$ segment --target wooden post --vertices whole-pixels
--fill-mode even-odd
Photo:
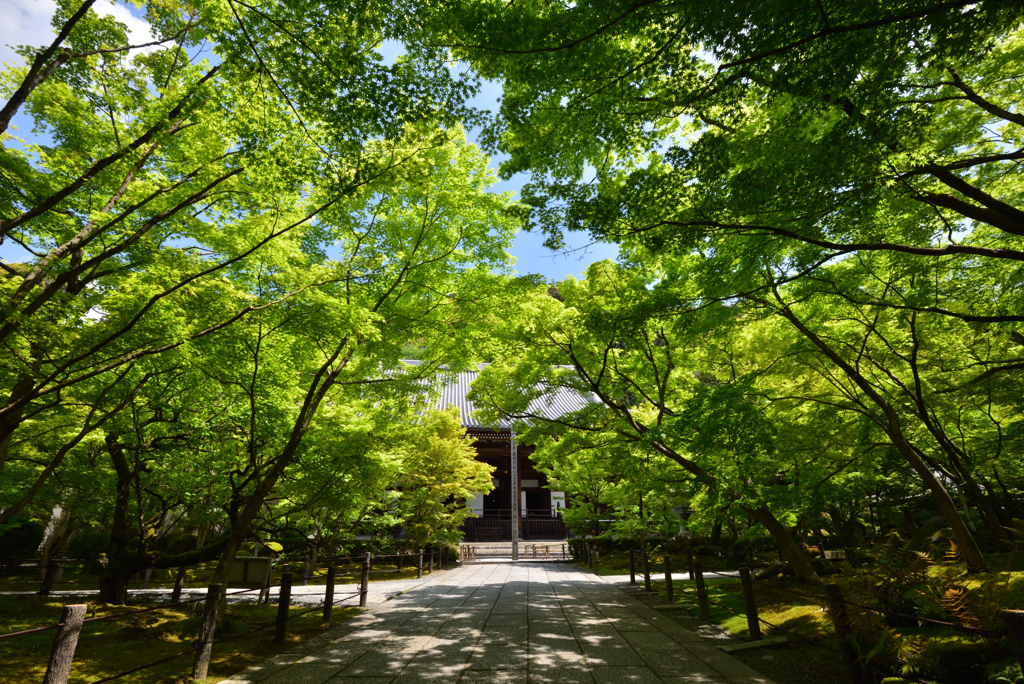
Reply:
[[[174,586],[170,600],[172,604],[180,601],[183,588],[184,581],[187,571],[187,567],[181,567],[177,569]]]
[[[267,573],[264,585],[260,590],[256,603],[257,607],[266,606],[269,602],[270,586],[272,582],[273,566],[271,566]]]
[[[688,551],[687,554],[688,569],[689,577],[690,581],[693,581],[695,577],[694,568],[694,554],[692,551]]]
[[[205,603],[199,638],[197,642],[192,677],[195,681],[207,678],[212,649],[212,644],[217,622],[218,610],[222,588],[222,584],[211,584],[208,588],[208,592]]]
[[[669,554],[666,552],[664,559],[664,567],[666,590],[666,598],[669,604],[674,602],[671,566],[671,562]]]
[[[327,623],[331,623],[334,600],[334,595],[337,571],[337,567],[332,565],[328,567],[326,578],[325,597],[323,616],[323,621]]]
[[[87,604],[74,604],[64,606],[60,620],[62,625],[58,630],[52,645],[50,658],[44,678],[43,684],[66,684],[70,671],[81,629],[86,614]]]
[[[432,547],[430,550],[429,561],[429,573],[433,573],[434,569],[435,553],[436,549]]]
[[[278,612],[277,611],[274,641],[277,644],[285,644],[288,615],[289,611],[291,594],[292,578],[292,574],[289,567],[285,565],[285,570],[282,575],[279,591]]]
[[[1022,669],[1024,669],[1024,611],[1020,610],[1003,609],[999,612],[1003,618],[1010,636],[1015,655]]]
[[[631,548],[629,551],[629,565],[630,585],[636,585],[635,551]]]
[[[422,547],[419,551],[417,567],[417,579],[422,578],[423,574],[423,557],[424,555]]]
[[[835,627],[836,633],[839,640],[840,653],[849,684],[864,684],[865,680],[863,671],[857,657],[857,652],[849,638],[850,630],[850,624],[844,600],[839,585],[835,584],[826,584],[825,588],[830,617]]]
[[[644,577],[645,590],[649,592],[651,591],[651,577],[649,565],[649,559],[647,549],[643,548],[641,551],[642,559],[642,566]]]
[[[362,574],[360,586],[360,594],[359,603],[360,607],[366,607],[367,603],[369,577],[371,562],[371,553],[367,551],[362,568]]]
[[[702,566],[699,561],[695,561],[694,565],[695,581],[699,607],[699,612],[701,620],[708,622],[710,617],[707,593],[702,570]]]
[[[752,640],[760,640],[762,636],[757,611],[750,571],[748,567],[742,565],[739,570],[744,598],[745,610],[749,630]]]
[[[564,561],[567,557],[567,549],[566,544],[562,544],[562,552],[563,559]]]

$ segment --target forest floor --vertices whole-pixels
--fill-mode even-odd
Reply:
[[[116,680],[128,684],[185,684],[192,665],[192,648],[199,631],[204,602],[162,608],[169,594],[165,588],[157,593],[140,593],[141,582],[133,582],[127,606],[109,605],[84,597],[88,618],[134,612],[144,608],[157,608],[148,612],[84,624],[76,651],[69,684],[85,684],[185,651],[181,657]],[[273,624],[278,610],[274,596],[268,606],[254,606],[255,592],[228,601],[225,621],[217,630],[215,639],[228,639],[214,645],[209,677],[205,682],[219,682],[225,678],[294,647],[363,612],[353,605],[335,606],[330,624],[322,622],[322,591],[305,596],[296,585],[288,623],[288,638],[284,645],[273,644]],[[42,681],[55,634],[52,630],[0,640],[0,684],[22,684],[27,681]],[[0,600],[0,634],[55,625],[68,598],[67,594],[47,597],[6,594]],[[415,570],[396,573],[392,568],[373,577],[368,599],[369,606],[386,601],[397,593],[444,578],[448,571],[427,573],[417,581]],[[62,583],[62,590],[96,590],[96,575],[83,575],[70,586]],[[195,591],[186,591],[184,598],[196,597]],[[357,600],[350,596],[341,601],[350,604]],[[261,626],[266,627],[249,635],[244,633]]]
[[[75,654],[69,684],[85,684],[185,651],[182,657],[117,679],[128,684],[184,684],[192,665],[192,646],[198,633],[203,610],[203,602],[158,609],[138,615],[84,624]],[[272,627],[216,644],[213,649],[208,682],[215,682],[295,646],[360,613],[358,608],[335,608],[331,624],[324,623],[319,609],[299,616],[308,606],[292,606],[287,637],[284,645],[274,644]],[[0,641],[0,684],[22,684],[28,681],[42,681],[54,636],[53,630]],[[0,623],[5,633],[54,624],[59,618],[64,602],[53,598],[30,596],[6,596],[0,603]],[[217,639],[239,635],[266,623],[273,623],[277,610],[276,604],[258,608],[251,604],[229,604],[226,609],[226,620],[217,632]],[[118,614],[156,605],[150,602],[135,602],[130,606],[115,606],[90,602],[87,615],[91,617]]]

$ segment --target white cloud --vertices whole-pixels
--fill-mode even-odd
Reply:
[[[49,45],[56,36],[49,23],[56,9],[55,3],[51,0],[4,0],[5,9],[0,14],[0,33],[5,43],[9,42],[14,45]],[[20,65],[24,62],[14,51],[11,46],[5,44],[0,47],[0,61],[12,65]]]
[[[5,43],[9,42],[14,45],[48,46],[54,40],[55,32],[49,24],[57,7],[52,0],[2,0],[3,9],[0,13],[0,33]],[[92,8],[101,16],[111,16],[116,20],[126,25],[131,44],[147,43],[154,40],[149,23],[134,14],[125,4],[107,0],[99,0]],[[0,45],[0,62],[12,65],[24,63],[9,44]]]
[[[111,0],[99,0],[94,6],[94,10],[101,16],[111,16],[117,21],[127,26],[129,43],[135,45],[151,42],[155,40],[149,24],[145,20],[134,15],[128,7],[121,3],[116,3]]]

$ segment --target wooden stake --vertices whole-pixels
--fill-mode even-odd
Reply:
[[[66,684],[69,675],[81,629],[87,609],[87,604],[64,605],[60,621],[62,625],[58,630],[51,648],[51,654],[43,682],[45,684]]]
[[[641,551],[642,555],[642,566],[644,577],[644,582],[646,591],[651,592],[651,575],[649,565],[649,559],[647,549],[643,548]]]
[[[360,607],[366,607],[367,603],[369,577],[371,564],[371,553],[367,551],[362,568],[362,574],[360,588],[360,594],[359,603]]]
[[[180,601],[183,588],[184,581],[187,571],[187,567],[182,567],[177,570],[175,582],[171,597],[171,603],[176,603]]]
[[[277,611],[274,641],[277,644],[284,644],[286,639],[287,622],[289,613],[292,582],[292,574],[289,567],[285,565],[285,570],[282,576],[279,590],[278,613]]]
[[[694,566],[696,590],[698,599],[700,619],[706,622],[710,621],[710,617],[707,593],[702,570],[702,565],[699,561],[695,561]]]
[[[630,584],[635,586],[636,582],[635,554],[635,550],[631,548],[629,551],[629,564]]]
[[[667,552],[664,557],[664,567],[666,590],[666,598],[668,603],[674,603],[674,597],[672,580],[671,563],[670,557]]]
[[[419,551],[417,567],[417,579],[422,578],[423,574],[423,559],[424,553],[422,548],[420,548]]]
[[[334,595],[337,571],[337,567],[332,565],[328,567],[326,579],[325,598],[323,616],[323,620],[326,624],[331,622],[334,602]]]
[[[751,639],[756,641],[762,638],[752,583],[749,567],[743,566],[739,570],[743,590],[746,618],[747,616],[748,629]]]

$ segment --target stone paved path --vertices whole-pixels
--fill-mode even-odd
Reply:
[[[285,654],[275,657],[221,683],[256,682],[267,684],[403,684],[407,682],[439,682],[461,684],[773,684],[769,680],[603,580],[570,565],[466,565],[375,608]]]

